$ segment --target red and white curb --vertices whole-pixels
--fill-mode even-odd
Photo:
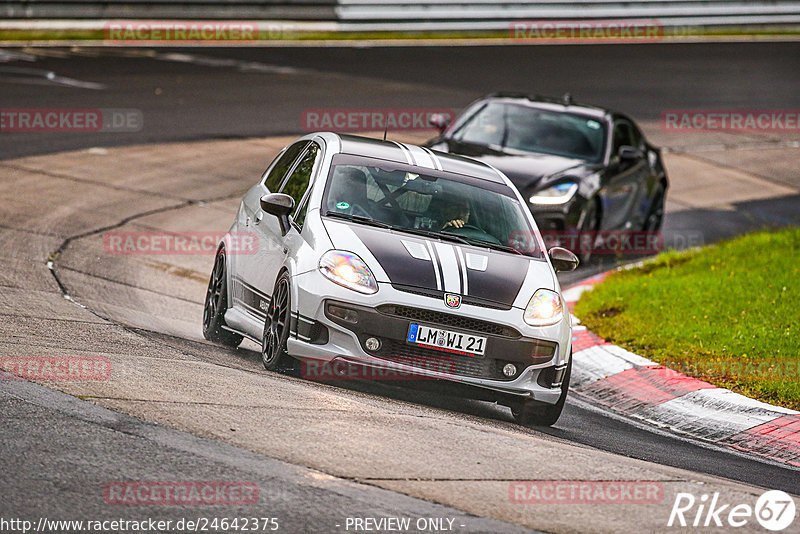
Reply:
[[[761,402],[682,374],[607,342],[589,330],[573,315],[573,363],[571,389],[609,410],[694,438],[737,450],[762,456],[778,462],[800,467],[800,412]],[[607,273],[603,273],[564,290],[563,294],[570,312],[582,293],[604,279]]]

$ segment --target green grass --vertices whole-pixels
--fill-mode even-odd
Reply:
[[[699,250],[663,253],[641,267],[611,274],[603,283],[584,293],[575,308],[575,313],[589,329],[620,346],[674,369],[754,398],[791,408],[800,409],[800,228],[790,228],[778,231],[755,233]]]

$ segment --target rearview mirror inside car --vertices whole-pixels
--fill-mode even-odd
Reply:
[[[579,259],[573,252],[561,247],[553,247],[549,249],[548,254],[554,269],[558,272],[565,271],[572,271],[579,265]]]

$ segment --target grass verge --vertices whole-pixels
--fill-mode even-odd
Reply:
[[[681,372],[763,401],[800,410],[800,227],[782,230],[754,233],[702,249],[680,253],[672,251],[661,254],[641,267],[611,274],[604,282],[582,296],[575,308],[575,313],[588,328],[617,345]]]

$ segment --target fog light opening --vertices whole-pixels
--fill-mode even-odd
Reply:
[[[507,377],[514,377],[517,373],[518,372],[517,368],[514,364],[510,363],[506,363],[508,364],[505,364],[502,370],[504,375]]]
[[[332,316],[352,324],[357,324],[359,320],[358,313],[354,310],[331,304],[329,304],[327,308],[327,312],[329,316]]]
[[[366,339],[365,344],[367,350],[372,351],[376,351],[380,349],[381,345],[381,344],[380,340],[374,337],[370,337]]]

